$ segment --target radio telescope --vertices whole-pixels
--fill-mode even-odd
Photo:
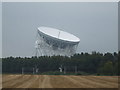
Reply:
[[[52,55],[58,56],[56,55],[65,56],[71,56],[75,54],[77,47],[80,41],[81,40],[77,37],[71,34],[64,31],[59,30],[54,28],[46,27],[39,27],[37,31],[37,39],[35,43],[36,53],[35,57],[36,56],[54,56]]]

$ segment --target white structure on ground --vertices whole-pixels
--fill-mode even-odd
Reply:
[[[73,56],[71,55],[75,54],[77,47],[80,41],[80,39],[73,35],[64,31],[59,30],[57,29],[46,27],[39,27],[37,31],[37,39],[35,43],[36,52],[36,56],[51,56],[55,55],[56,57],[56,55],[65,56]]]

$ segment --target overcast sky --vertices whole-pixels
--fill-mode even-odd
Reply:
[[[109,52],[113,53],[118,51],[118,11],[117,2],[105,3],[106,2],[100,3],[101,2],[96,3],[92,2],[88,3],[81,3],[83,2],[75,3],[64,2],[62,3],[49,2],[45,3],[41,2],[32,3],[34,2],[20,3],[14,3],[10,2],[12,3],[2,3],[2,25],[3,29],[2,34],[3,53],[3,57],[12,56],[31,56],[36,54],[34,53],[35,49],[34,45],[36,38],[37,28],[41,26],[45,26],[60,29],[67,32],[71,33],[80,38],[80,40],[81,40],[77,49],[78,53],[82,52],[86,52],[90,53],[93,51],[100,52],[102,53]]]

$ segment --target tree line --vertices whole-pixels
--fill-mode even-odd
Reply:
[[[37,70],[37,73],[40,74],[46,72],[57,72],[61,71],[59,70],[60,68],[65,71],[66,69],[66,73],[77,72],[79,75],[82,72],[90,74],[101,75],[120,75],[120,70],[118,68],[118,64],[120,64],[120,60],[117,58],[120,58],[120,52],[116,53],[117,52],[111,53],[108,52],[104,54],[97,52],[92,52],[92,54],[81,52],[83,53],[74,54],[74,55],[70,57],[64,56],[46,56],[34,57],[36,56],[28,57],[10,57],[2,58],[2,73],[23,73],[23,71],[26,72],[34,72],[32,71]]]

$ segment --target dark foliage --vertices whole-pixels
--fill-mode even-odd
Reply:
[[[22,57],[12,57],[2,58],[2,72],[5,73],[27,73],[42,74],[46,72],[57,72],[58,75],[60,66],[63,70],[62,74],[74,73],[78,73],[75,75],[83,75],[81,74],[86,73],[96,75],[120,75],[118,68],[119,64],[120,64],[120,60],[117,58],[120,58],[120,52],[118,53],[116,53],[116,52],[112,54],[110,53],[106,53],[104,54],[100,53],[92,52],[92,54],[84,53],[83,52],[80,54],[75,54],[75,55],[71,57],[61,56],[54,56],[48,57],[50,56],[33,57],[29,58],[29,57],[20,58]]]

